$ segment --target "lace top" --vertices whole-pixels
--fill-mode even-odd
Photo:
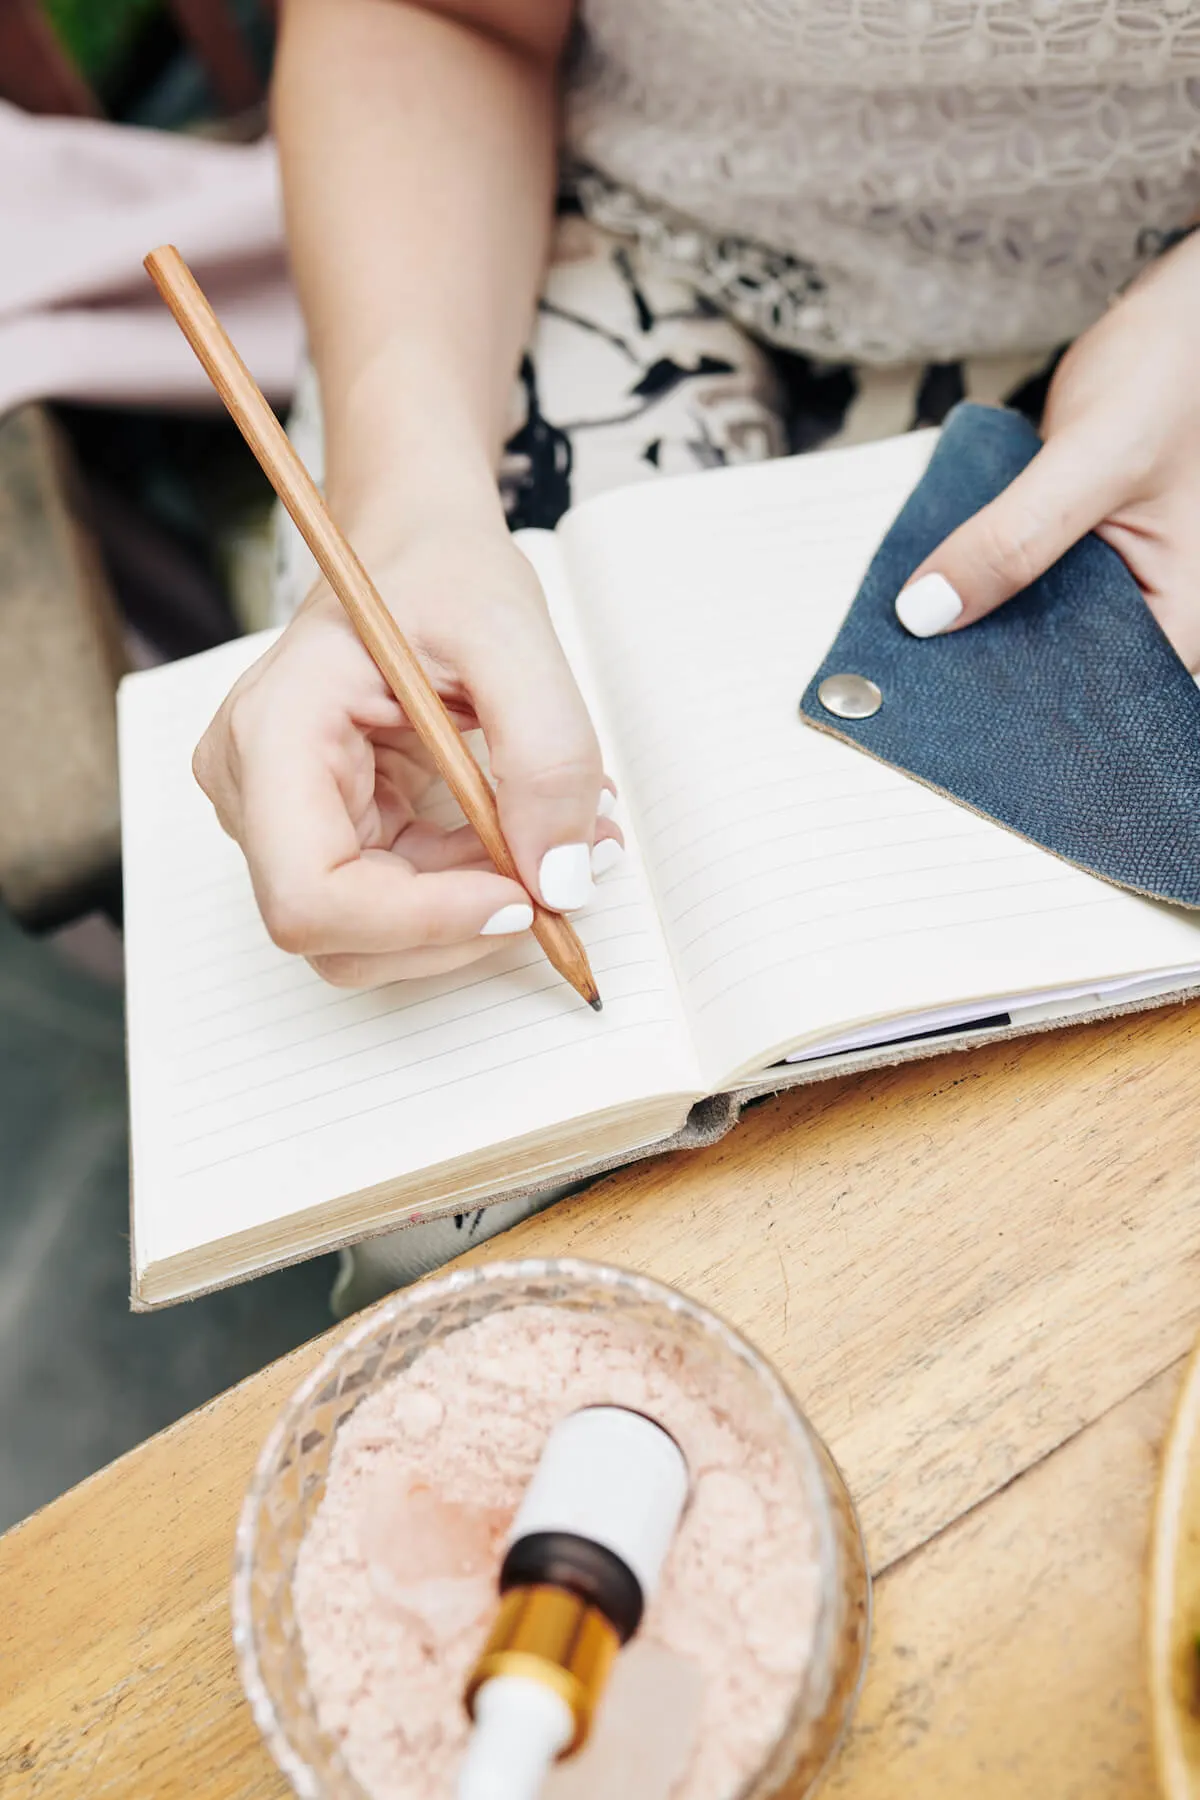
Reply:
[[[1200,0],[584,0],[579,47],[567,93],[567,139],[584,207],[600,224],[641,237],[728,312],[776,343],[825,357],[887,362],[1050,348],[1090,324],[1164,231],[1185,223],[1200,201]]]

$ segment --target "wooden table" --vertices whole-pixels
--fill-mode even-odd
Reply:
[[[873,1658],[856,1728],[826,1791],[842,1800],[1149,1797],[1154,1791],[1141,1677],[1142,1571],[1155,1466],[1184,1355],[1200,1327],[1197,1151],[1200,1146],[1200,1007],[1078,1029],[805,1090],[759,1106],[714,1150],[628,1171],[477,1252],[475,1257],[575,1253],[647,1270],[721,1310],[779,1364],[834,1451],[859,1502],[878,1583]],[[229,1641],[227,1582],[235,1518],[256,1451],[280,1402],[328,1342],[322,1338],[214,1401],[0,1539],[0,1791],[8,1800],[277,1799],[286,1793],[242,1704]]]

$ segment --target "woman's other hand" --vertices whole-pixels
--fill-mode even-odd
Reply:
[[[1030,584],[1090,530],[1121,554],[1165,633],[1190,670],[1200,669],[1200,234],[1194,234],[1156,263],[1065,355],[1053,377],[1042,422],[1044,448],[1001,495],[947,538],[918,570],[897,599],[896,613],[906,628],[921,638],[971,625]]]

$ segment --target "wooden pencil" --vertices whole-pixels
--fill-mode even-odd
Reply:
[[[518,882],[522,880],[502,833],[493,790],[352,547],[328,511],[323,498],[176,247],[163,246],[145,257],[145,266],[229,412],[304,539],[351,622],[499,872]],[[533,934],[553,966],[597,1012],[602,1002],[583,946],[569,922],[530,896],[534,911]]]

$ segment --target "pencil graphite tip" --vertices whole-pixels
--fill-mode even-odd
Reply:
[[[594,1012],[599,1013],[603,1011],[603,1001],[598,995],[589,1001],[590,1006]]]

